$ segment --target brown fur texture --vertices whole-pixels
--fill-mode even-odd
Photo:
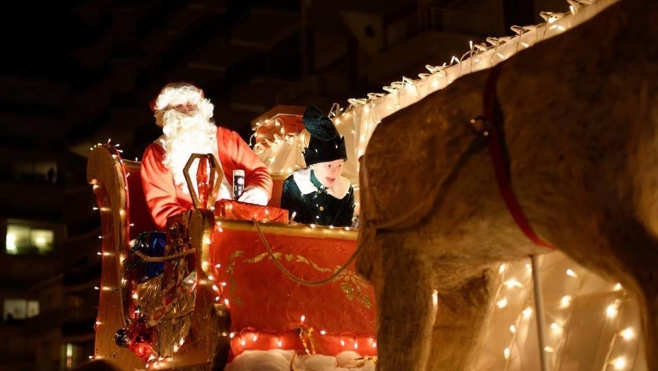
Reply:
[[[648,369],[658,371],[658,112],[655,103],[658,93],[658,3],[653,0],[622,0],[575,29],[535,45],[505,61],[495,90],[505,118],[504,135],[509,151],[513,189],[536,234],[590,270],[619,281],[641,301]],[[468,370],[491,299],[491,265],[549,251],[531,244],[514,222],[499,193],[487,148],[471,149],[475,137],[468,120],[483,113],[482,95],[489,70],[463,76],[445,88],[386,118],[374,132],[361,163],[361,219],[359,272],[371,281],[376,289],[379,313],[378,330],[378,370]],[[432,309],[432,290],[438,290],[438,308]]]

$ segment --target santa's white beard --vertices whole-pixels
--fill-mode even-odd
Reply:
[[[177,186],[181,186],[185,192],[189,192],[185,179],[184,172],[184,168],[191,155],[194,153],[204,154],[211,153],[217,158],[217,142],[216,135],[217,127],[210,121],[208,116],[198,111],[190,115],[190,113],[182,113],[172,109],[165,113],[163,132],[165,136],[165,146],[166,154],[163,163],[172,172],[174,181]],[[191,178],[196,185],[196,177],[197,161],[191,165],[189,172]]]

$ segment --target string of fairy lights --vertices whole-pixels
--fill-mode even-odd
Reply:
[[[419,79],[404,78],[382,88],[386,93],[369,93],[366,98],[349,99],[347,109],[334,104],[329,114],[341,134],[345,136],[347,148],[354,148],[355,159],[364,154],[370,137],[383,118],[450,84],[461,75],[488,68],[522,50],[582,23],[617,0],[568,0],[570,12],[564,13],[544,12],[540,14],[546,23],[534,26],[512,27],[516,37],[487,38],[487,44],[470,44],[467,52],[459,58],[455,56],[446,64],[439,66],[426,65],[428,72],[419,74]],[[523,357],[530,357],[525,343],[531,340],[533,321],[544,320],[550,329],[544,351],[550,355],[551,369],[560,370],[563,363],[572,326],[572,319],[577,310],[574,305],[582,291],[582,279],[591,273],[575,266],[564,271],[564,279],[572,280],[573,289],[563,294],[560,299],[547,303],[546,318],[538,319],[532,305],[533,298],[532,267],[529,263],[502,263],[498,270],[500,283],[496,291],[492,317],[505,311],[515,311],[506,325],[507,339],[497,353],[504,370],[518,370]],[[617,283],[609,291],[615,294],[612,300],[605,303],[593,316],[600,314],[614,329],[601,364],[601,371],[633,370],[642,359],[638,317],[633,304],[635,299]],[[254,150],[266,163],[271,173],[289,173],[303,166],[302,151],[309,139],[305,134],[285,135],[282,128],[282,134],[273,140],[255,144]],[[250,329],[243,330],[221,334],[231,338],[235,345],[246,347],[249,342],[255,343],[264,337],[274,337],[274,348],[286,349],[284,333],[271,333]],[[338,340],[343,347],[354,349],[365,346],[377,348],[376,338],[358,339],[349,334],[339,334]],[[207,280],[199,280],[198,285],[209,285],[216,294],[215,302],[223,302],[229,308],[229,302],[223,292],[226,282],[219,282],[212,273]],[[358,191],[358,161],[347,161],[345,173]],[[168,359],[151,357],[145,367],[156,369],[166,366]],[[118,287],[107,286],[102,283],[95,290],[118,291]],[[114,253],[98,251],[102,259],[115,258]],[[109,140],[105,145],[110,145],[118,152],[112,156],[120,161],[118,145],[111,145]],[[112,212],[106,207],[93,207],[96,212],[107,213]],[[184,345],[184,337],[173,348],[174,354]],[[555,252],[546,259],[566,259]],[[123,207],[119,212],[121,218],[128,218]],[[219,221],[215,229],[220,233],[224,231]],[[506,337],[500,333],[491,333],[499,339]],[[119,261],[121,265],[127,256],[120,254]],[[261,125],[278,125],[275,120]],[[325,337],[327,331],[321,329],[318,334]],[[300,324],[308,321],[304,315],[300,319]],[[218,264],[213,267],[217,271],[222,266]],[[125,278],[118,285],[125,286]],[[432,298],[436,306],[436,292]],[[104,324],[97,320],[96,327]],[[131,174],[123,172],[125,179]],[[129,190],[125,181],[125,191]],[[207,266],[211,262],[202,262]]]
[[[593,347],[589,351],[602,355],[591,366],[594,371],[598,365],[601,371],[626,370],[635,370],[637,365],[643,364],[642,345],[637,335],[640,324],[637,302],[619,283],[612,284],[594,275],[566,258],[559,251],[541,257],[540,270],[545,273],[550,271],[551,277],[542,283],[541,291],[551,293],[544,306],[544,318],[538,318],[537,312],[533,309],[534,289],[531,278],[532,264],[526,261],[500,264],[498,271],[499,284],[495,292],[489,326],[484,342],[490,345],[480,357],[477,369],[487,370],[491,369],[508,370],[540,369],[535,329],[537,320],[543,320],[548,326],[544,351],[547,356],[550,370],[572,369],[575,355],[585,347]],[[601,325],[600,336],[586,343],[568,342],[571,337],[581,339],[584,335],[578,332],[584,316],[594,326]],[[578,323],[572,324],[573,317],[578,317]]]
[[[619,0],[568,0],[569,11],[564,13],[548,12],[539,13],[546,22],[538,25],[510,27],[516,36],[492,37],[487,38],[485,43],[476,43],[470,42],[467,51],[461,57],[453,56],[449,62],[441,65],[426,65],[427,72],[418,74],[417,80],[407,77],[383,87],[384,93],[370,93],[364,98],[349,98],[347,108],[335,103],[329,114],[341,135],[345,137],[346,147],[354,150],[344,165],[344,174],[354,185],[358,185],[358,158],[364,154],[371,135],[382,119],[422,99],[426,96],[449,85],[462,75],[490,68],[498,63],[507,59],[519,51],[564,32],[586,21],[602,10]],[[276,119],[256,123],[256,131],[261,126],[280,126],[280,135],[275,135],[273,139],[254,144],[254,150],[267,165],[271,174],[288,174],[298,168],[304,167],[303,157],[299,155],[309,137],[304,132],[297,134],[286,134],[282,125]]]

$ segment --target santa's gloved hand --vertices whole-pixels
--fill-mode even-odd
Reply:
[[[252,188],[247,188],[239,198],[238,201],[248,203],[264,206],[266,206],[269,200],[268,194],[262,189],[258,187],[250,187]]]

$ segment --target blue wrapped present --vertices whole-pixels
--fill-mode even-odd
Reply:
[[[152,257],[160,257],[164,256],[166,241],[166,233],[162,232],[150,232],[149,236],[148,255]],[[163,273],[164,269],[164,262],[147,262],[145,276],[148,278],[152,278],[157,276]]]
[[[139,234],[132,243],[131,251],[134,253],[129,258],[126,266],[129,271],[128,276],[140,282],[156,277],[164,272],[164,262],[153,262],[145,261],[133,252],[138,252],[149,257],[164,257],[166,241],[166,232],[148,231]]]

